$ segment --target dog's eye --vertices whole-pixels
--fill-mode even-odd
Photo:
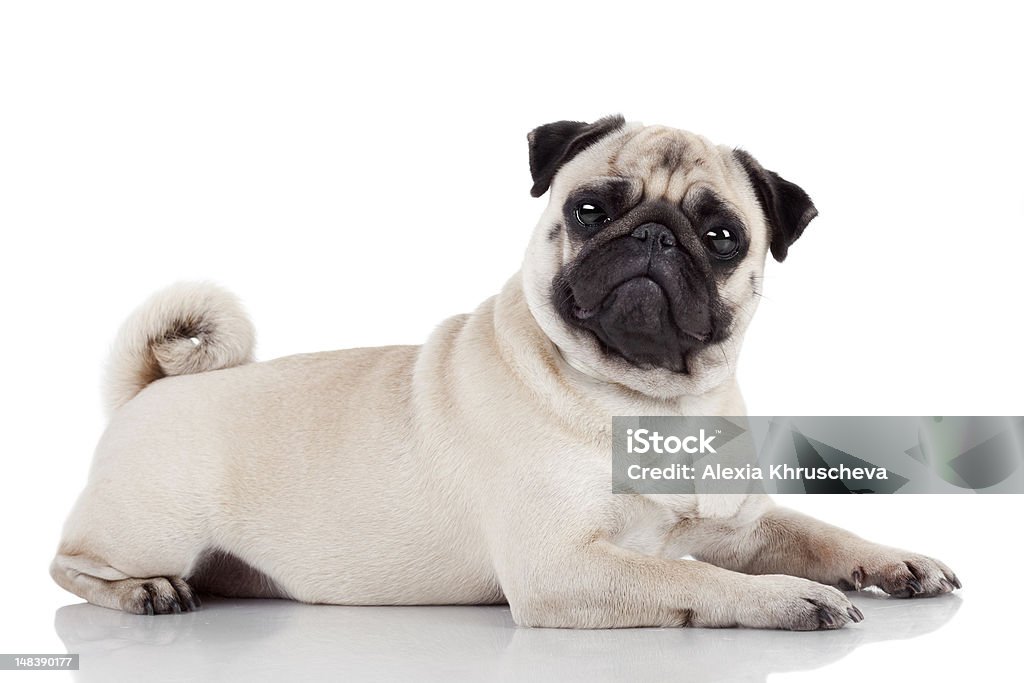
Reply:
[[[610,218],[607,212],[598,204],[591,202],[582,202],[576,206],[575,213],[575,217],[580,224],[586,227],[595,227],[608,222]]]
[[[707,248],[717,257],[721,259],[729,259],[735,256],[739,250],[739,242],[736,238],[732,230],[728,228],[716,228],[708,231],[704,234],[704,242]]]

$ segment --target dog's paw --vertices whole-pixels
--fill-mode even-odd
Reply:
[[[837,584],[842,590],[859,590],[864,587],[875,586],[895,597],[904,598],[933,596],[951,592],[962,587],[960,580],[944,563],[926,556],[895,550],[887,549],[852,569],[848,578],[840,579]]]
[[[809,580],[785,575],[750,576],[751,581],[747,592],[740,601],[739,625],[751,627],[805,631],[836,629],[841,628],[850,622],[860,622],[864,615],[843,593],[835,588]]]
[[[125,579],[117,582],[122,609],[133,614],[171,614],[194,611],[200,607],[200,600],[185,580],[177,577],[154,577],[143,579]]]

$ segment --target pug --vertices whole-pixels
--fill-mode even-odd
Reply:
[[[253,329],[235,297],[207,283],[178,285],[156,295],[127,320],[114,346],[105,384],[111,419],[97,449],[88,482],[65,525],[51,573],[58,584],[92,603],[140,615],[196,610],[199,593],[346,605],[477,604],[508,603],[517,625],[539,627],[744,627],[806,630],[839,628],[863,617],[843,592],[874,586],[900,599],[948,593],[961,584],[948,566],[926,556],[884,546],[779,506],[763,495],[613,495],[611,416],[745,414],[734,371],[744,333],[758,302],[766,255],[782,262],[817,212],[807,194],[745,153],[677,129],[628,123],[614,115],[591,123],[562,121],[538,127],[528,135],[533,197],[549,195],[519,272],[472,313],[447,319],[422,345],[353,349],[253,362]]]

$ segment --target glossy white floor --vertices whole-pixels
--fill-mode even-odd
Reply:
[[[864,645],[920,638],[920,643],[898,643],[905,657],[917,650],[930,651],[927,640],[932,632],[951,627],[964,601],[960,597],[949,597],[904,603],[862,596],[855,601],[867,618],[857,627],[826,633],[778,633],[752,630],[656,629],[577,631],[515,628],[507,607],[341,607],[300,605],[282,601],[215,601],[197,613],[156,618],[125,615],[90,605],[70,605],[57,610],[55,627],[69,651],[81,653],[81,682],[186,680],[197,674],[216,680],[464,680],[591,681],[609,678],[658,681],[680,678],[703,681],[764,680],[769,674],[844,665],[842,660]]]
[[[45,574],[21,566],[22,591],[6,591],[2,636],[2,651],[80,653],[82,670],[74,674],[6,673],[13,680],[141,681],[242,680],[517,680],[598,681],[602,680],[783,681],[889,680],[913,673],[951,680],[986,674],[988,680],[1005,680],[1019,656],[1018,617],[1021,601],[1013,582],[1022,557],[1018,541],[999,539],[1012,534],[1024,508],[1022,496],[971,496],[799,497],[784,502],[878,539],[940,556],[954,567],[966,587],[954,595],[907,602],[861,592],[852,598],[865,614],[864,622],[831,632],[797,633],[747,630],[653,629],[578,631],[515,628],[507,607],[343,607],[302,605],[285,601],[230,601],[211,599],[197,613],[154,617],[132,616],[78,602],[50,584]]]

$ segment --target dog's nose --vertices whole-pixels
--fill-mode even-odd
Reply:
[[[655,223],[646,223],[636,228],[631,234],[631,236],[641,241],[650,241],[652,248],[659,246],[664,249],[668,249],[677,246],[676,238],[669,228],[663,225]]]

